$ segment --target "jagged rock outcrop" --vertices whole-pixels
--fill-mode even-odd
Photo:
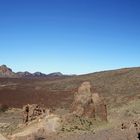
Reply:
[[[92,100],[92,94],[90,90],[91,88],[91,86],[89,82],[84,82],[79,88],[77,93],[75,94],[74,101],[71,108],[71,111],[75,114],[79,116],[91,117],[95,117],[95,111],[94,104]]]
[[[107,108],[105,103],[104,102],[103,96],[102,98],[98,93],[93,93],[92,96],[92,101],[94,102],[95,112],[95,118],[103,121],[107,121]]]
[[[30,122],[38,118],[46,113],[46,109],[45,108],[40,106],[36,104],[32,104],[34,105],[25,105],[23,108],[23,116],[24,114],[23,118],[23,122],[26,123]]]
[[[92,118],[98,119],[103,121],[107,121],[107,109],[105,104],[103,98],[100,97],[98,93],[92,93],[91,90],[91,86],[90,82],[84,82],[84,84],[83,82],[79,88],[78,87],[78,92],[76,93],[75,94],[74,100],[72,104],[71,111],[73,113],[79,116],[82,116]]]
[[[9,68],[5,65],[1,65],[0,68],[0,77],[16,77],[16,74],[12,71],[13,70]]]
[[[50,109],[46,110],[48,109],[45,110],[45,108],[35,104],[29,105],[29,104],[23,107],[24,121],[23,125],[20,126],[20,127],[22,131],[19,130],[18,132],[10,136],[10,140],[34,140],[45,137],[50,133],[54,133],[61,128],[61,118],[58,116],[51,113]]]

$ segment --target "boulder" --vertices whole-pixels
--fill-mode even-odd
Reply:
[[[38,122],[37,123],[33,123],[29,125],[24,128],[22,128],[22,131],[14,134],[11,136],[10,140],[32,140],[39,139],[41,136],[42,138],[47,136],[47,135],[51,133],[55,133],[59,128],[60,130],[61,125],[61,121],[60,117],[52,114],[50,115],[48,115],[42,119]]]

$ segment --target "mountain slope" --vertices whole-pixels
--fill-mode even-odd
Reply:
[[[73,96],[80,84],[85,81],[90,81],[92,85],[92,89],[94,89],[98,92],[105,97],[106,102],[108,106],[109,107],[116,106],[120,106],[132,100],[132,101],[136,99],[140,99],[140,67],[136,68],[132,68],[101,72],[84,75],[68,77],[56,79],[42,78],[31,79],[23,78],[0,78],[0,103],[2,104],[6,104],[10,106],[20,107],[25,104],[32,103],[39,103],[44,104],[49,107],[69,107],[73,100]]]

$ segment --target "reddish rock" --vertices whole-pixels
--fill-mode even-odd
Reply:
[[[23,122],[26,123],[30,122],[31,121],[36,119],[45,113],[45,108],[42,107],[38,105],[34,104],[32,105],[27,105],[23,107],[23,116],[24,114],[23,118]]]
[[[96,116],[95,115],[95,112],[94,105],[92,101],[92,94],[90,90],[91,88],[91,86],[89,82],[84,82],[79,88],[77,93],[75,94],[74,101],[72,105],[71,111],[75,114],[79,116],[92,117]]]
[[[6,65],[2,65],[1,67],[0,65],[0,77],[16,77],[15,73],[11,70],[13,69],[8,68]]]
[[[84,82],[84,84],[83,82],[79,88],[78,87],[78,92],[76,93],[75,94],[74,100],[72,104],[71,111],[72,112],[77,115],[80,116],[82,116],[92,118],[98,119],[103,121],[107,121],[107,110],[106,106],[104,102],[104,99],[100,97],[98,93],[92,93],[91,90],[91,86],[90,82]]]
[[[100,120],[103,121],[107,121],[107,110],[105,102],[104,104],[104,99],[101,97],[100,97],[98,93],[93,93],[92,95],[92,99],[94,103],[95,109],[95,118]]]

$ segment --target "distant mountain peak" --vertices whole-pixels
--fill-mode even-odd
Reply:
[[[33,77],[38,78],[45,78],[43,77],[52,78],[56,78],[54,77],[58,78],[61,77],[65,77],[69,75],[64,75],[60,72],[56,72],[48,74],[46,74],[39,72],[31,73],[27,71],[23,72],[18,72],[16,73],[11,70],[13,69],[11,69],[5,65],[1,65],[0,68],[0,77],[8,77],[12,78],[10,77],[23,78],[21,77],[25,78],[23,77],[29,78],[27,77],[31,78],[35,78]]]
[[[48,74],[48,76],[62,76],[64,75],[60,72],[56,72]]]
[[[39,77],[43,77],[47,75],[45,74],[40,72],[37,72],[33,73],[33,75]]]
[[[1,65],[0,68],[0,77],[15,77],[16,76],[14,72],[13,73],[12,69],[9,68],[5,65]]]
[[[11,71],[13,70],[5,65],[1,65],[0,68],[1,69],[5,69],[6,71],[6,69]]]
[[[32,76],[32,74],[30,72],[26,71],[24,72],[18,72],[16,73],[17,77],[25,77]]]
[[[3,64],[3,65],[0,66],[0,67],[4,67],[7,68],[7,66]]]

